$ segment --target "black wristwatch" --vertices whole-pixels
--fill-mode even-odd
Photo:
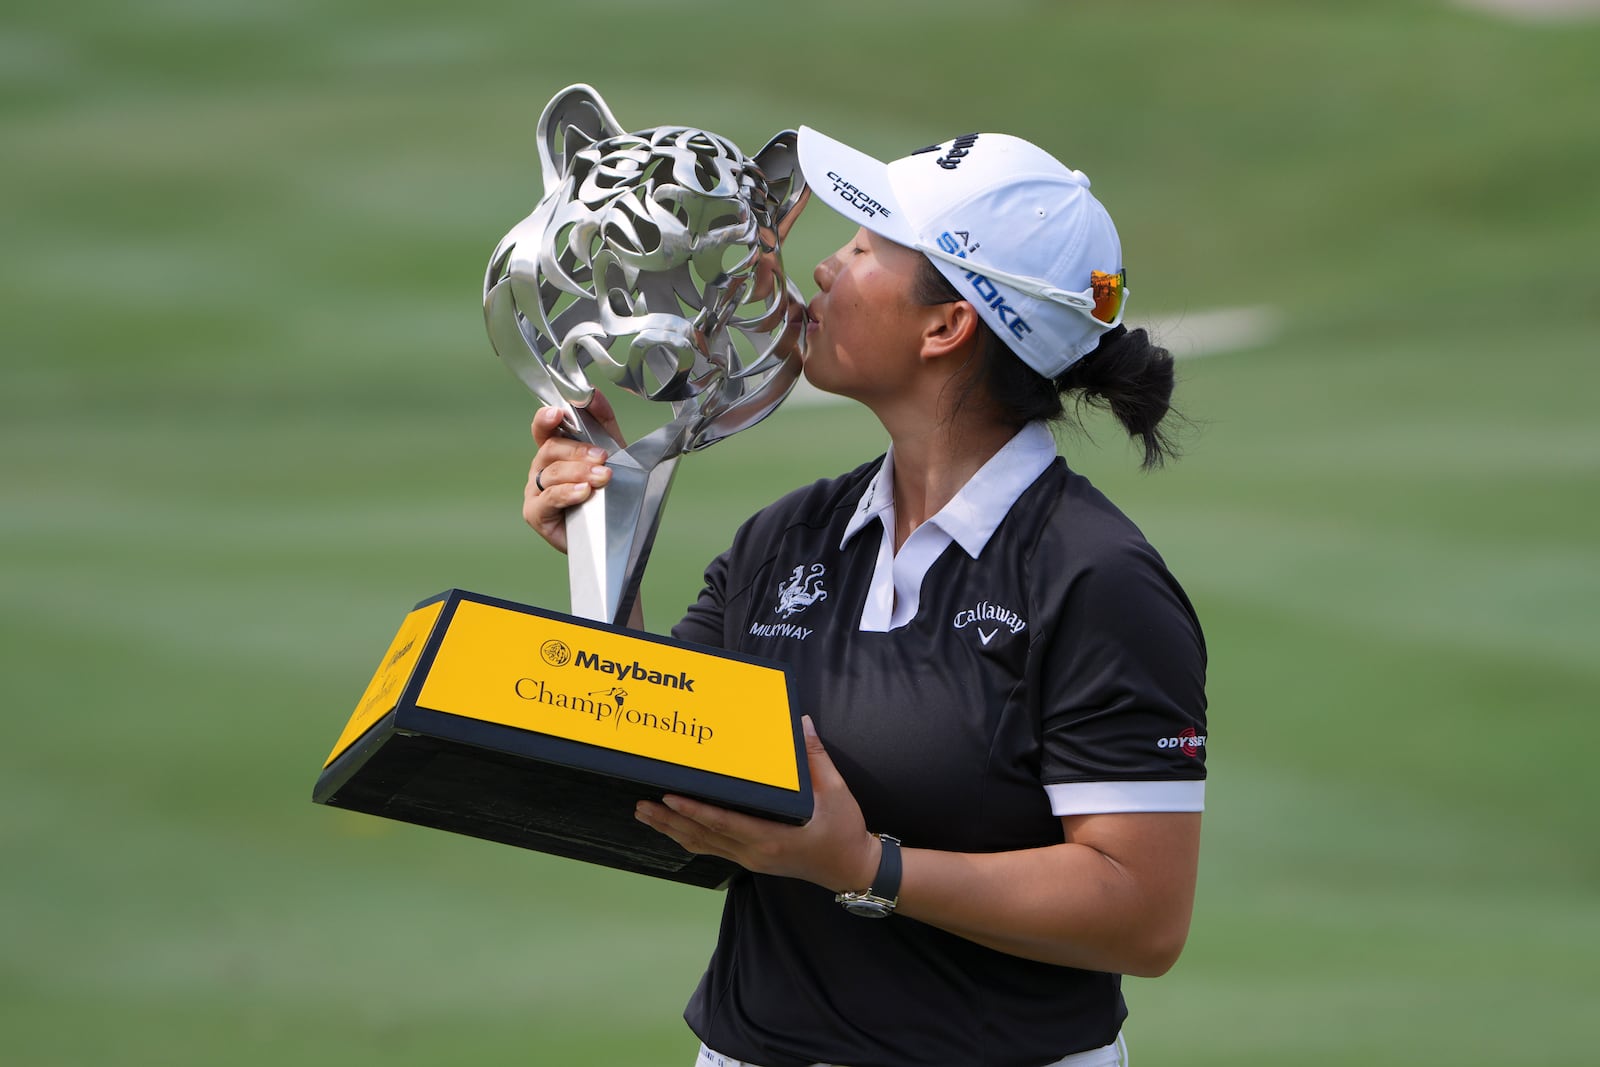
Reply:
[[[876,834],[882,843],[880,862],[870,887],[865,892],[847,892],[837,894],[835,899],[852,915],[868,918],[884,918],[892,914],[897,905],[902,873],[900,839],[884,834]]]

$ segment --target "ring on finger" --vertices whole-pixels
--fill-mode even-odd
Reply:
[[[536,471],[534,480],[536,488],[540,493],[544,492],[546,487],[543,486],[542,481],[542,468],[538,471]]]

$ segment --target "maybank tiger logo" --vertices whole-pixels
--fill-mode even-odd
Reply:
[[[807,569],[804,565],[796,566],[786,582],[780,583],[775,613],[786,619],[827,598],[828,593],[822,586],[822,578],[826,570],[822,564],[814,563]]]

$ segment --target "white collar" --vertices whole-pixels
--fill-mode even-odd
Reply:
[[[926,522],[942,529],[947,539],[957,541],[971,558],[977,558],[1004,517],[1022,494],[1056,458],[1056,443],[1045,422],[1030,421],[984,464],[943,508]],[[893,453],[892,444],[877,474],[867,486],[841,538],[841,548],[874,518],[881,518],[885,530],[892,536],[894,517],[893,492]]]
[[[867,485],[841,539],[840,549],[876,518],[881,524],[879,553],[859,624],[862,631],[885,632],[908,624],[918,612],[921,584],[931,566],[952,542],[959,543],[971,558],[977,558],[1002,520],[1024,492],[1056,459],[1055,440],[1044,422],[1029,422],[975,473],[938,513],[913,531],[896,554],[894,550],[893,459],[892,446],[876,475]]]

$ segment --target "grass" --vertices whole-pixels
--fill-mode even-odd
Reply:
[[[156,2],[132,11],[96,0],[70,8],[15,3],[0,26],[0,248],[0,662],[7,743],[0,747],[0,1020],[9,1064],[685,1063],[695,1044],[677,1017],[716,934],[717,895],[310,805],[314,774],[409,603],[451,585],[560,607],[565,571],[517,521],[532,402],[495,362],[481,326],[478,283],[490,248],[538,195],[530,129],[545,98],[574,80],[597,84],[626,125],[692,121],[750,145],[801,121],[888,155],[972,128],[1033,137],[1087,170],[1123,226],[1137,319],[1249,304],[1276,308],[1285,326],[1271,344],[1186,364],[1180,400],[1196,424],[1185,461],[1147,477],[1103,418],[1064,448],[1144,526],[1198,602],[1212,648],[1212,779],[1199,907],[1186,956],[1168,978],[1129,983],[1139,1061],[1204,1064],[1587,1063],[1600,924],[1588,752],[1600,640],[1600,438],[1593,288],[1596,23],[1524,26],[1431,2],[1137,4],[1099,10],[1028,3],[810,4],[769,25],[744,4],[595,3],[573,11],[472,0],[452,5]],[[655,626],[665,628],[737,521],[783,488],[845,469],[882,448],[878,427],[852,408],[797,407],[683,464],[645,588]],[[800,279],[847,231],[818,207],[797,230],[787,260]]]

